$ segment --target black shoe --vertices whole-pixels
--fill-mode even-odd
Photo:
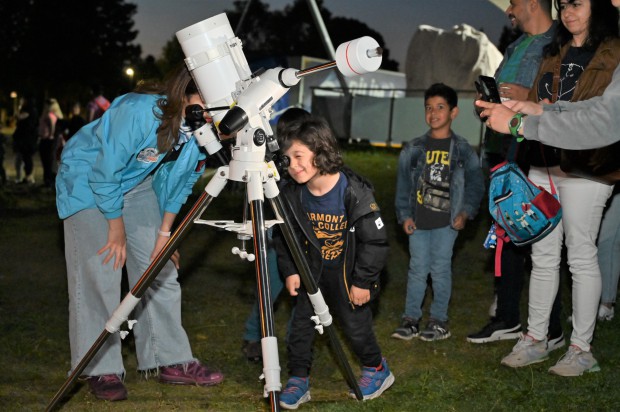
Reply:
[[[410,340],[415,337],[419,336],[419,324],[417,320],[409,318],[403,318],[401,325],[392,333],[391,337],[394,338],[404,340]]]
[[[254,362],[260,362],[262,359],[262,350],[261,341],[244,341],[244,344],[242,348],[242,351],[248,360]]]
[[[427,324],[426,329],[420,333],[420,338],[421,340],[430,342],[431,341],[441,340],[449,338],[451,334],[448,328],[448,321],[441,321],[431,318]]]
[[[471,334],[467,336],[467,341],[471,343],[485,343],[502,340],[515,339],[519,338],[519,335],[521,331],[521,325],[519,324],[512,326],[507,325],[506,322],[492,318],[491,320],[480,332]]]

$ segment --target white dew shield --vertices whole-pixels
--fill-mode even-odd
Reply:
[[[241,41],[235,37],[226,14],[223,13],[202,21],[176,32],[176,36],[186,57],[185,62],[193,77],[207,107],[230,106],[234,103],[234,93],[240,79],[250,76],[251,72],[241,48]],[[215,113],[216,121],[218,116]]]

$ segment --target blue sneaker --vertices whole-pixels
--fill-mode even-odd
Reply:
[[[360,389],[363,396],[363,400],[370,400],[378,397],[393,384],[395,379],[388,366],[385,358],[383,358],[381,364],[381,369],[373,367],[362,367],[362,375],[358,383]],[[349,395],[354,398],[356,397],[354,392],[350,389]]]
[[[292,410],[297,409],[301,404],[311,400],[309,389],[309,377],[302,378],[292,376],[288,381],[284,389],[280,395],[280,406],[285,409]]]

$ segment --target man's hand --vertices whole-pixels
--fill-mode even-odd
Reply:
[[[527,100],[530,90],[530,89],[517,84],[511,83],[501,83],[498,85],[500,97],[504,99],[517,100]]]
[[[468,215],[466,212],[462,211],[455,218],[452,224],[453,228],[456,230],[460,230],[464,229],[465,226],[467,221]]]

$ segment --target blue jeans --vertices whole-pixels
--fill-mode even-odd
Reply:
[[[442,228],[427,230],[415,230],[413,234],[409,236],[410,263],[409,264],[405,312],[403,316],[419,320],[422,316],[422,305],[427,286],[427,279],[429,272],[432,280],[433,298],[430,310],[430,317],[435,320],[448,321],[448,307],[451,294],[452,281],[451,262],[454,244],[459,232],[448,226]]]
[[[113,270],[113,259],[105,265],[101,264],[106,255],[97,255],[97,251],[106,244],[108,236],[108,222],[98,209],[86,209],[64,220],[65,249],[68,277],[69,301],[69,332],[71,351],[71,368],[74,368],[104,329],[107,320],[120,303],[122,269]],[[168,261],[135,308],[130,318],[138,321],[133,330],[139,371],[164,366],[186,363],[193,360],[187,335],[181,324],[181,290],[177,278],[178,274],[172,262]],[[126,264],[129,286],[133,287],[150,264],[150,258],[162,220],[155,194],[149,178],[124,195],[123,217],[127,241],[127,257]],[[125,371],[121,354],[121,343],[119,333],[110,336],[84,371],[85,375],[94,376],[109,374],[123,375]]]
[[[275,248],[271,246],[267,246],[267,263],[269,276],[271,303],[275,302],[284,287],[283,281],[278,270],[277,259],[277,254]],[[245,331],[243,337],[244,340],[249,341],[259,341],[262,337],[261,335],[260,322],[259,304],[257,300],[253,306],[252,310],[245,324]],[[272,227],[267,230],[267,238],[268,242],[271,242],[272,234]]]
[[[615,303],[617,295],[618,286],[618,282],[620,274],[620,194],[617,193],[610,199],[611,201],[604,214],[599,232],[598,243],[598,258],[602,280],[602,284],[601,303]]]

